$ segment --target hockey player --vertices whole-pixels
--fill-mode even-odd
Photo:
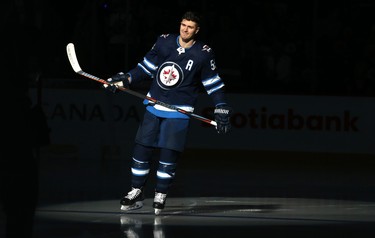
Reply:
[[[212,48],[197,40],[196,36],[200,29],[200,18],[197,13],[189,11],[182,16],[179,34],[164,34],[159,36],[153,46],[138,65],[126,73],[121,72],[106,80],[111,85],[105,87],[115,93],[118,86],[127,87],[144,79],[153,78],[149,91],[148,96],[171,105],[175,105],[183,110],[193,112],[201,84],[211,98],[215,106],[214,114],[217,125],[216,129],[218,133],[225,134],[231,129],[230,118],[232,111],[225,98],[224,89],[224,82],[218,73]],[[174,180],[178,159],[183,151],[186,143],[186,139],[190,121],[187,115],[150,102],[145,100],[146,109],[143,119],[137,131],[131,166],[131,190],[120,200],[122,211],[142,208],[144,198],[144,188],[150,172],[150,161],[154,148],[160,148],[160,157],[158,163],[154,202],[153,207],[157,216],[164,209],[169,188]]]

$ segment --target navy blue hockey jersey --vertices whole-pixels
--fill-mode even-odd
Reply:
[[[197,40],[190,48],[182,48],[178,41],[179,34],[164,34],[159,36],[156,42],[140,63],[133,69],[128,72],[131,78],[131,83],[137,82],[151,77],[153,80],[148,95],[149,96],[165,103],[176,106],[186,111],[193,112],[195,103],[202,85],[205,90],[212,98],[215,105],[225,103],[224,94],[224,82],[219,76],[215,62],[215,56],[213,50],[208,46]],[[148,104],[146,109],[158,116],[170,118],[189,118],[186,115],[159,105],[150,105],[146,99],[144,104]]]

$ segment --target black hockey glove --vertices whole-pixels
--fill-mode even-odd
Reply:
[[[110,78],[109,77],[106,81],[111,84],[103,84],[103,87],[108,90],[114,93],[118,91],[118,87],[120,86],[121,87],[128,88],[130,83],[129,82],[129,77],[128,75],[123,73],[124,72],[120,72],[118,73]]]
[[[232,109],[226,104],[221,104],[223,105],[219,105],[214,109],[215,120],[217,124],[216,129],[219,134],[224,134],[228,132],[231,128],[230,118],[232,113]]]

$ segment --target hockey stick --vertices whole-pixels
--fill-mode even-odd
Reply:
[[[129,89],[124,87],[118,86],[117,88],[120,90],[140,98],[149,100],[153,103],[157,104],[170,109],[175,110],[179,112],[190,116],[191,117],[212,125],[217,127],[217,125],[216,121],[212,120],[182,109],[177,107],[160,101],[148,96]],[[68,58],[73,69],[76,73],[101,83],[104,84],[111,85],[106,80],[102,79],[90,74],[83,71],[80,66],[76,55],[75,48],[73,43],[69,43],[66,47],[67,53]]]

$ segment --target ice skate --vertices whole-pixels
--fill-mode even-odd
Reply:
[[[167,194],[159,193],[160,192],[155,192],[154,203],[153,201],[153,206],[155,214],[155,215],[159,215],[164,208],[165,206],[166,198]]]
[[[142,189],[136,188],[132,188],[132,190],[123,198],[122,198],[120,202],[121,206],[121,210],[126,211],[132,210],[139,209],[144,206],[143,205],[144,195]]]

